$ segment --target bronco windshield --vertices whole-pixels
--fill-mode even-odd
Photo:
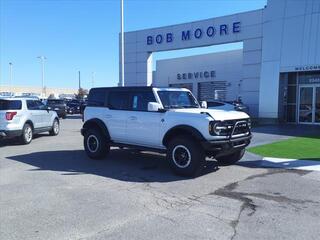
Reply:
[[[179,108],[198,108],[200,107],[197,101],[191,93],[187,91],[173,91],[159,90],[158,93],[159,96],[164,108],[166,109]]]

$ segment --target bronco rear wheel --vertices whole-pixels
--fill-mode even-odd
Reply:
[[[205,161],[205,155],[203,150],[200,145],[193,140],[193,139],[188,136],[182,136],[171,139],[168,144],[167,153],[167,158],[174,173],[181,176],[193,177],[199,175],[203,168]]]
[[[86,153],[90,158],[95,159],[100,159],[104,157],[108,154],[110,150],[110,146],[106,139],[106,137],[101,134],[97,129],[93,128],[94,129],[88,129],[85,134],[84,137],[84,146]]]

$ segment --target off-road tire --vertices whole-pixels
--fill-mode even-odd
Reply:
[[[224,165],[225,166],[234,164],[240,160],[243,156],[245,152],[245,149],[241,149],[229,155],[226,155],[221,157],[217,157],[216,159],[220,165]]]
[[[194,177],[199,175],[203,169],[205,162],[205,155],[201,145],[196,142],[192,137],[188,136],[179,136],[169,141],[167,148],[167,159],[170,165],[173,172],[178,175],[186,177]]]
[[[90,158],[95,159],[101,159],[105,157],[108,154],[110,150],[110,146],[106,138],[98,129],[94,128],[90,129],[89,129],[85,132],[84,139],[84,146],[86,153]]]

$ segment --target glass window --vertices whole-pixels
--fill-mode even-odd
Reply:
[[[110,92],[108,98],[108,106],[110,109],[121,110],[128,110],[129,108],[129,92],[121,91],[113,91],[115,92]]]
[[[186,91],[166,91],[160,90],[162,91],[158,91],[158,94],[162,103],[165,109],[166,108],[199,108],[199,105],[197,101],[190,92]]]
[[[313,108],[313,87],[301,87],[300,90],[300,96],[299,115],[299,122],[312,122]]]
[[[39,101],[33,100],[27,100],[26,103],[27,101],[27,106],[28,110],[40,110],[39,105],[37,102]]]
[[[315,98],[316,96],[315,109],[315,121],[316,123],[320,123],[320,87],[316,87],[316,93]]]
[[[0,110],[20,110],[22,107],[22,102],[19,100],[0,100]]]
[[[299,73],[299,83],[302,84],[319,84],[320,82],[320,71],[314,71],[310,72],[303,72]]]
[[[34,101],[37,102],[34,104],[36,104],[38,109],[42,110],[46,110],[47,109],[45,105],[39,100]]]
[[[92,89],[89,94],[88,101],[88,106],[96,106],[101,107],[105,106],[106,95],[107,91],[106,90],[102,88],[103,89]]]
[[[148,109],[148,103],[151,102],[156,102],[156,100],[152,91],[146,91],[142,92],[136,92],[132,93],[132,110],[139,111],[147,111]]]

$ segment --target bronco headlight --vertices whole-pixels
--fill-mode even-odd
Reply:
[[[227,127],[222,124],[224,123],[212,121],[209,124],[209,131],[210,135],[221,135],[221,132],[227,128]]]

